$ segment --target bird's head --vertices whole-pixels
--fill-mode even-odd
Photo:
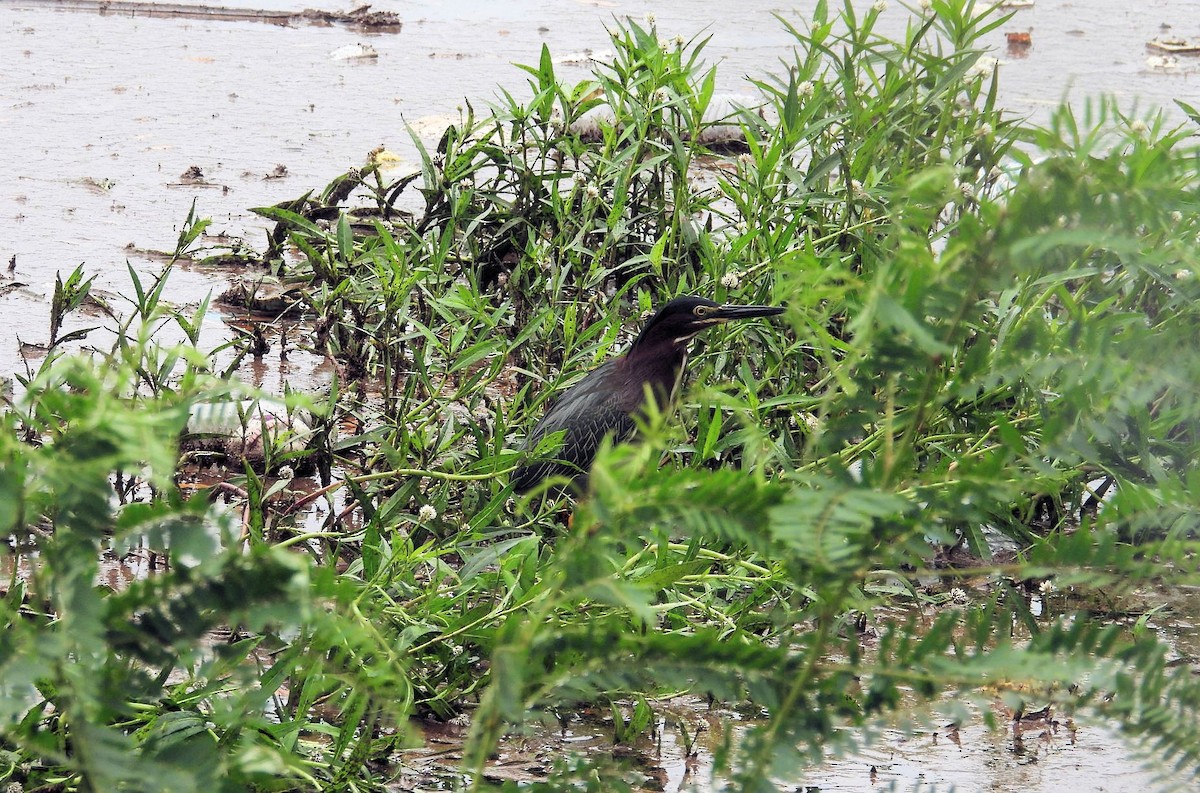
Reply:
[[[723,305],[702,297],[684,296],[673,299],[660,308],[647,322],[634,344],[634,348],[642,345],[655,346],[665,342],[676,346],[684,344],[705,329],[736,320],[776,315],[786,310],[782,307],[755,305]]]

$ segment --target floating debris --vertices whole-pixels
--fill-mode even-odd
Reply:
[[[1177,57],[1169,54],[1164,56],[1151,56],[1146,59],[1146,65],[1152,70],[1167,71],[1179,69],[1180,65]]]
[[[1155,38],[1147,42],[1146,46],[1152,49],[1173,54],[1200,54],[1200,40],[1189,40],[1178,38]]]
[[[748,151],[744,130],[740,123],[740,114],[749,112],[764,118],[766,110],[761,100],[751,96],[739,95],[717,95],[705,110],[704,126],[696,142],[713,151],[721,153],[737,153]],[[569,131],[585,142],[597,142],[601,140],[605,126],[621,126],[608,106],[600,106],[586,113],[570,125]]]
[[[555,65],[587,65],[593,63],[610,63],[615,57],[615,53],[609,49],[599,50],[584,49],[578,52],[573,52],[552,58]]]
[[[1007,44],[1007,52],[1010,57],[1019,59],[1027,57],[1032,43],[1031,31],[1014,31],[1005,33]]]
[[[330,59],[337,61],[360,60],[368,60],[378,58],[378,53],[372,45],[363,43],[345,45],[336,49],[330,53]]]
[[[215,20],[220,21],[255,21],[287,26],[297,21],[318,25],[340,24],[368,28],[374,31],[398,32],[402,26],[399,16],[391,11],[371,11],[367,4],[347,12],[322,10],[310,8],[298,11],[239,8],[182,3],[145,2],[138,0],[26,0],[25,4],[65,11],[97,12],[101,15],[116,15]]]
[[[303,312],[304,300],[303,289],[310,285],[307,280],[282,281],[275,276],[265,275],[247,278],[236,278],[228,289],[217,298],[217,302],[226,305],[245,308],[250,311],[280,316]]]
[[[206,452],[220,455],[231,461],[244,461],[258,469],[266,463],[269,449],[274,455],[293,454],[304,450],[314,434],[308,423],[297,416],[289,414],[285,405],[257,400],[197,404],[192,407],[181,447],[185,452],[195,453]]]
[[[406,164],[401,156],[381,146],[368,153],[369,162],[377,165],[383,170],[394,170],[403,168]]]
[[[104,193],[109,191],[116,186],[116,181],[106,178],[84,177],[78,180],[78,183],[96,193]]]

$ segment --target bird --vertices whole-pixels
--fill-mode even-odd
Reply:
[[[644,410],[648,393],[661,409],[674,401],[684,373],[691,339],[708,328],[728,322],[780,314],[786,309],[778,306],[721,304],[699,296],[680,296],[669,301],[653,314],[625,354],[602,364],[557,398],[527,437],[521,449],[528,456],[509,479],[516,493],[527,493],[551,478],[567,481],[566,488],[578,493],[586,488],[588,471],[604,439],[617,443],[630,439]],[[546,455],[533,454],[544,438],[565,430],[560,447]]]

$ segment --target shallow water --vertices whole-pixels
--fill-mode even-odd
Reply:
[[[408,128],[435,137],[468,96],[477,107],[495,98],[498,83],[521,94],[526,77],[512,63],[535,62],[543,41],[558,58],[608,48],[604,25],[622,16],[642,17],[652,7],[661,35],[711,35],[705,55],[719,67],[722,91],[746,93],[745,74],[761,76],[791,56],[792,41],[774,13],[796,22],[806,19],[814,0],[784,7],[770,0],[748,0],[732,15],[723,1],[537,0],[382,3],[376,9],[400,11],[400,31],[376,32],[345,26],[145,17],[126,13],[63,10],[59,0],[0,0],[0,160],[0,271],[15,256],[14,280],[1,281],[0,375],[23,370],[17,341],[47,342],[47,307],[55,272],[67,273],[82,262],[100,289],[119,297],[129,291],[126,261],[145,274],[157,271],[161,261],[138,251],[171,250],[193,200],[200,216],[213,218],[212,233],[224,232],[261,245],[266,224],[246,211],[319,189],[382,145],[414,162]],[[1200,0],[1153,0],[1141,3],[1043,1],[1020,11],[988,39],[1002,60],[1002,104],[1039,119],[1061,98],[1077,101],[1107,91],[1146,108],[1196,93],[1200,59],[1181,56],[1171,68],[1150,67],[1145,42],[1157,35],[1200,36]],[[278,362],[267,355],[247,377],[273,389],[286,379],[298,386],[321,387],[329,374],[307,375],[314,361]],[[192,306],[225,282],[220,274],[181,269],[171,276],[170,300]],[[270,9],[349,8],[330,0],[230,0],[221,6]],[[335,60],[334,52],[359,42],[372,46],[378,58]],[[213,347],[228,336],[220,311],[212,309],[205,339]],[[911,16],[896,2],[883,16],[882,26],[899,32]],[[1026,50],[1007,50],[1003,33],[1030,30],[1032,45]],[[584,62],[559,65],[561,79],[580,80],[590,73]],[[204,185],[186,184],[180,177],[193,166],[202,172]],[[96,323],[81,317],[70,328]]]
[[[991,711],[1000,729],[988,731],[977,708],[974,720],[954,728],[946,718],[931,717],[928,723],[876,731],[867,746],[814,766],[799,780],[786,780],[783,790],[853,793],[857,791],[956,791],[960,793],[1056,793],[1063,791],[1090,791],[1094,793],[1144,793],[1165,788],[1152,767],[1143,766],[1114,727],[1051,709],[1043,718],[1029,717],[1017,723],[999,700],[980,704]],[[489,779],[529,783],[546,777],[556,761],[569,752],[610,759],[647,781],[643,789],[681,793],[725,790],[712,782],[713,755],[730,732],[735,743],[749,726],[743,713],[709,706],[698,697],[680,697],[655,704],[656,734],[628,747],[613,747],[611,721],[600,711],[583,711],[562,731],[556,726],[533,727],[506,738],[487,770]],[[1200,610],[1200,587],[1149,588],[1119,596],[1107,607],[1125,614],[1129,626],[1149,608],[1165,604],[1159,619],[1149,625],[1172,647],[1177,657],[1194,661],[1200,649],[1193,625]],[[398,754],[394,760],[399,778],[394,790],[432,790],[456,776],[466,735],[466,725],[414,723],[425,746]],[[1064,592],[1049,595],[1052,608],[1087,607]],[[695,739],[693,756],[688,757],[677,725],[682,722]]]
[[[794,44],[773,14],[803,21],[814,4],[748,0],[734,7],[724,0],[512,0],[425,0],[375,5],[402,14],[400,31],[374,32],[343,26],[172,18],[62,10],[51,0],[0,0],[0,223],[0,377],[25,370],[18,343],[48,340],[47,302],[56,271],[65,275],[81,262],[116,301],[130,292],[126,261],[142,273],[156,273],[162,260],[143,251],[171,250],[190,206],[214,221],[211,230],[262,244],[266,224],[248,212],[322,187],[382,145],[414,163],[410,132],[435,138],[468,97],[478,108],[495,97],[498,83],[522,97],[525,75],[512,62],[536,62],[543,41],[557,58],[607,48],[606,22],[653,9],[662,35],[711,35],[706,58],[718,64],[722,92],[746,93],[744,77],[778,70]],[[1200,58],[1157,61],[1144,42],[1158,35],[1200,37],[1200,0],[1090,1],[1038,0],[988,37],[1001,61],[1001,104],[1041,121],[1061,98],[1077,104],[1104,91],[1142,108],[1161,107],[1182,121],[1172,97],[1200,103]],[[992,736],[969,726],[951,739],[888,734],[877,748],[824,767],[810,782],[824,790],[872,790],[894,781],[903,789],[930,783],[965,791],[1143,790],[1150,780],[1111,732],[1082,727],[1071,742],[1058,732],[1016,746],[1011,735]],[[298,388],[319,389],[329,382],[330,368],[315,357],[294,353],[282,361],[276,349],[242,369],[242,376],[274,391],[285,381]],[[225,284],[222,274],[180,267],[171,278],[168,300],[191,307]],[[690,773],[671,734],[664,734],[664,789],[676,791],[705,776],[701,769]],[[332,0],[223,0],[219,5],[270,9],[349,8]],[[228,337],[227,315],[214,306],[208,313],[203,344],[212,348]],[[332,56],[343,47],[363,43],[375,48],[376,58],[343,60]],[[573,82],[590,74],[584,62],[561,63],[559,77]],[[883,21],[900,31],[910,15],[894,1]],[[1007,49],[1005,32],[1030,32],[1029,49]],[[186,183],[181,176],[195,166],[203,175],[203,184]],[[11,279],[3,271],[12,256],[17,262]],[[95,323],[95,317],[78,319],[70,328]]]

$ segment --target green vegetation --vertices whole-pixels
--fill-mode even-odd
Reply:
[[[745,134],[741,152],[707,151],[716,74],[701,62],[702,41],[660,41],[653,25],[623,24],[611,32],[616,58],[578,86],[560,84],[547,51],[529,71],[530,94],[481,114],[470,107],[422,157],[420,172],[393,182],[374,164],[290,204],[257,210],[278,224],[260,264],[293,285],[312,321],[308,344],[338,361],[341,377],[330,395],[285,397],[314,418],[309,452],[268,450],[268,472],[312,456],[326,509],[306,524],[290,480],[233,463],[234,493],[183,495],[177,440],[195,406],[250,397],[200,345],[199,318],[164,303],[164,278],[137,285],[110,348],[82,356],[55,348],[0,419],[0,521],[9,539],[0,639],[0,776],[32,789],[97,791],[374,790],[388,782],[413,717],[470,717],[461,785],[486,790],[488,759],[507,729],[571,721],[583,705],[613,713],[613,740],[631,744],[657,723],[660,698],[680,691],[747,708],[759,719],[716,754],[718,773],[742,791],[793,789],[806,765],[885,724],[917,726],[924,714],[994,721],[993,698],[1114,724],[1172,773],[1192,779],[1200,768],[1199,682],[1143,617],[1131,629],[1104,610],[1138,588],[1197,584],[1200,384],[1200,173],[1192,130],[1125,116],[1102,100],[1082,119],[1064,107],[1045,130],[1021,124],[996,107],[995,72],[975,42],[1001,18],[965,0],[935,0],[898,43],[874,33],[878,11],[817,16],[796,29],[796,62],[754,83],[766,105],[727,118]],[[647,309],[680,292],[736,302],[788,302],[787,323],[733,325],[698,340],[683,406],[643,428],[643,444],[602,451],[585,501],[514,500],[506,484],[520,441],[554,393],[625,344]],[[170,566],[116,590],[96,582],[101,556],[136,547],[164,550]],[[535,789],[619,789],[627,772],[585,757]],[[79,272],[55,290],[53,332],[88,296]],[[190,217],[177,255],[194,254],[206,221]]]

